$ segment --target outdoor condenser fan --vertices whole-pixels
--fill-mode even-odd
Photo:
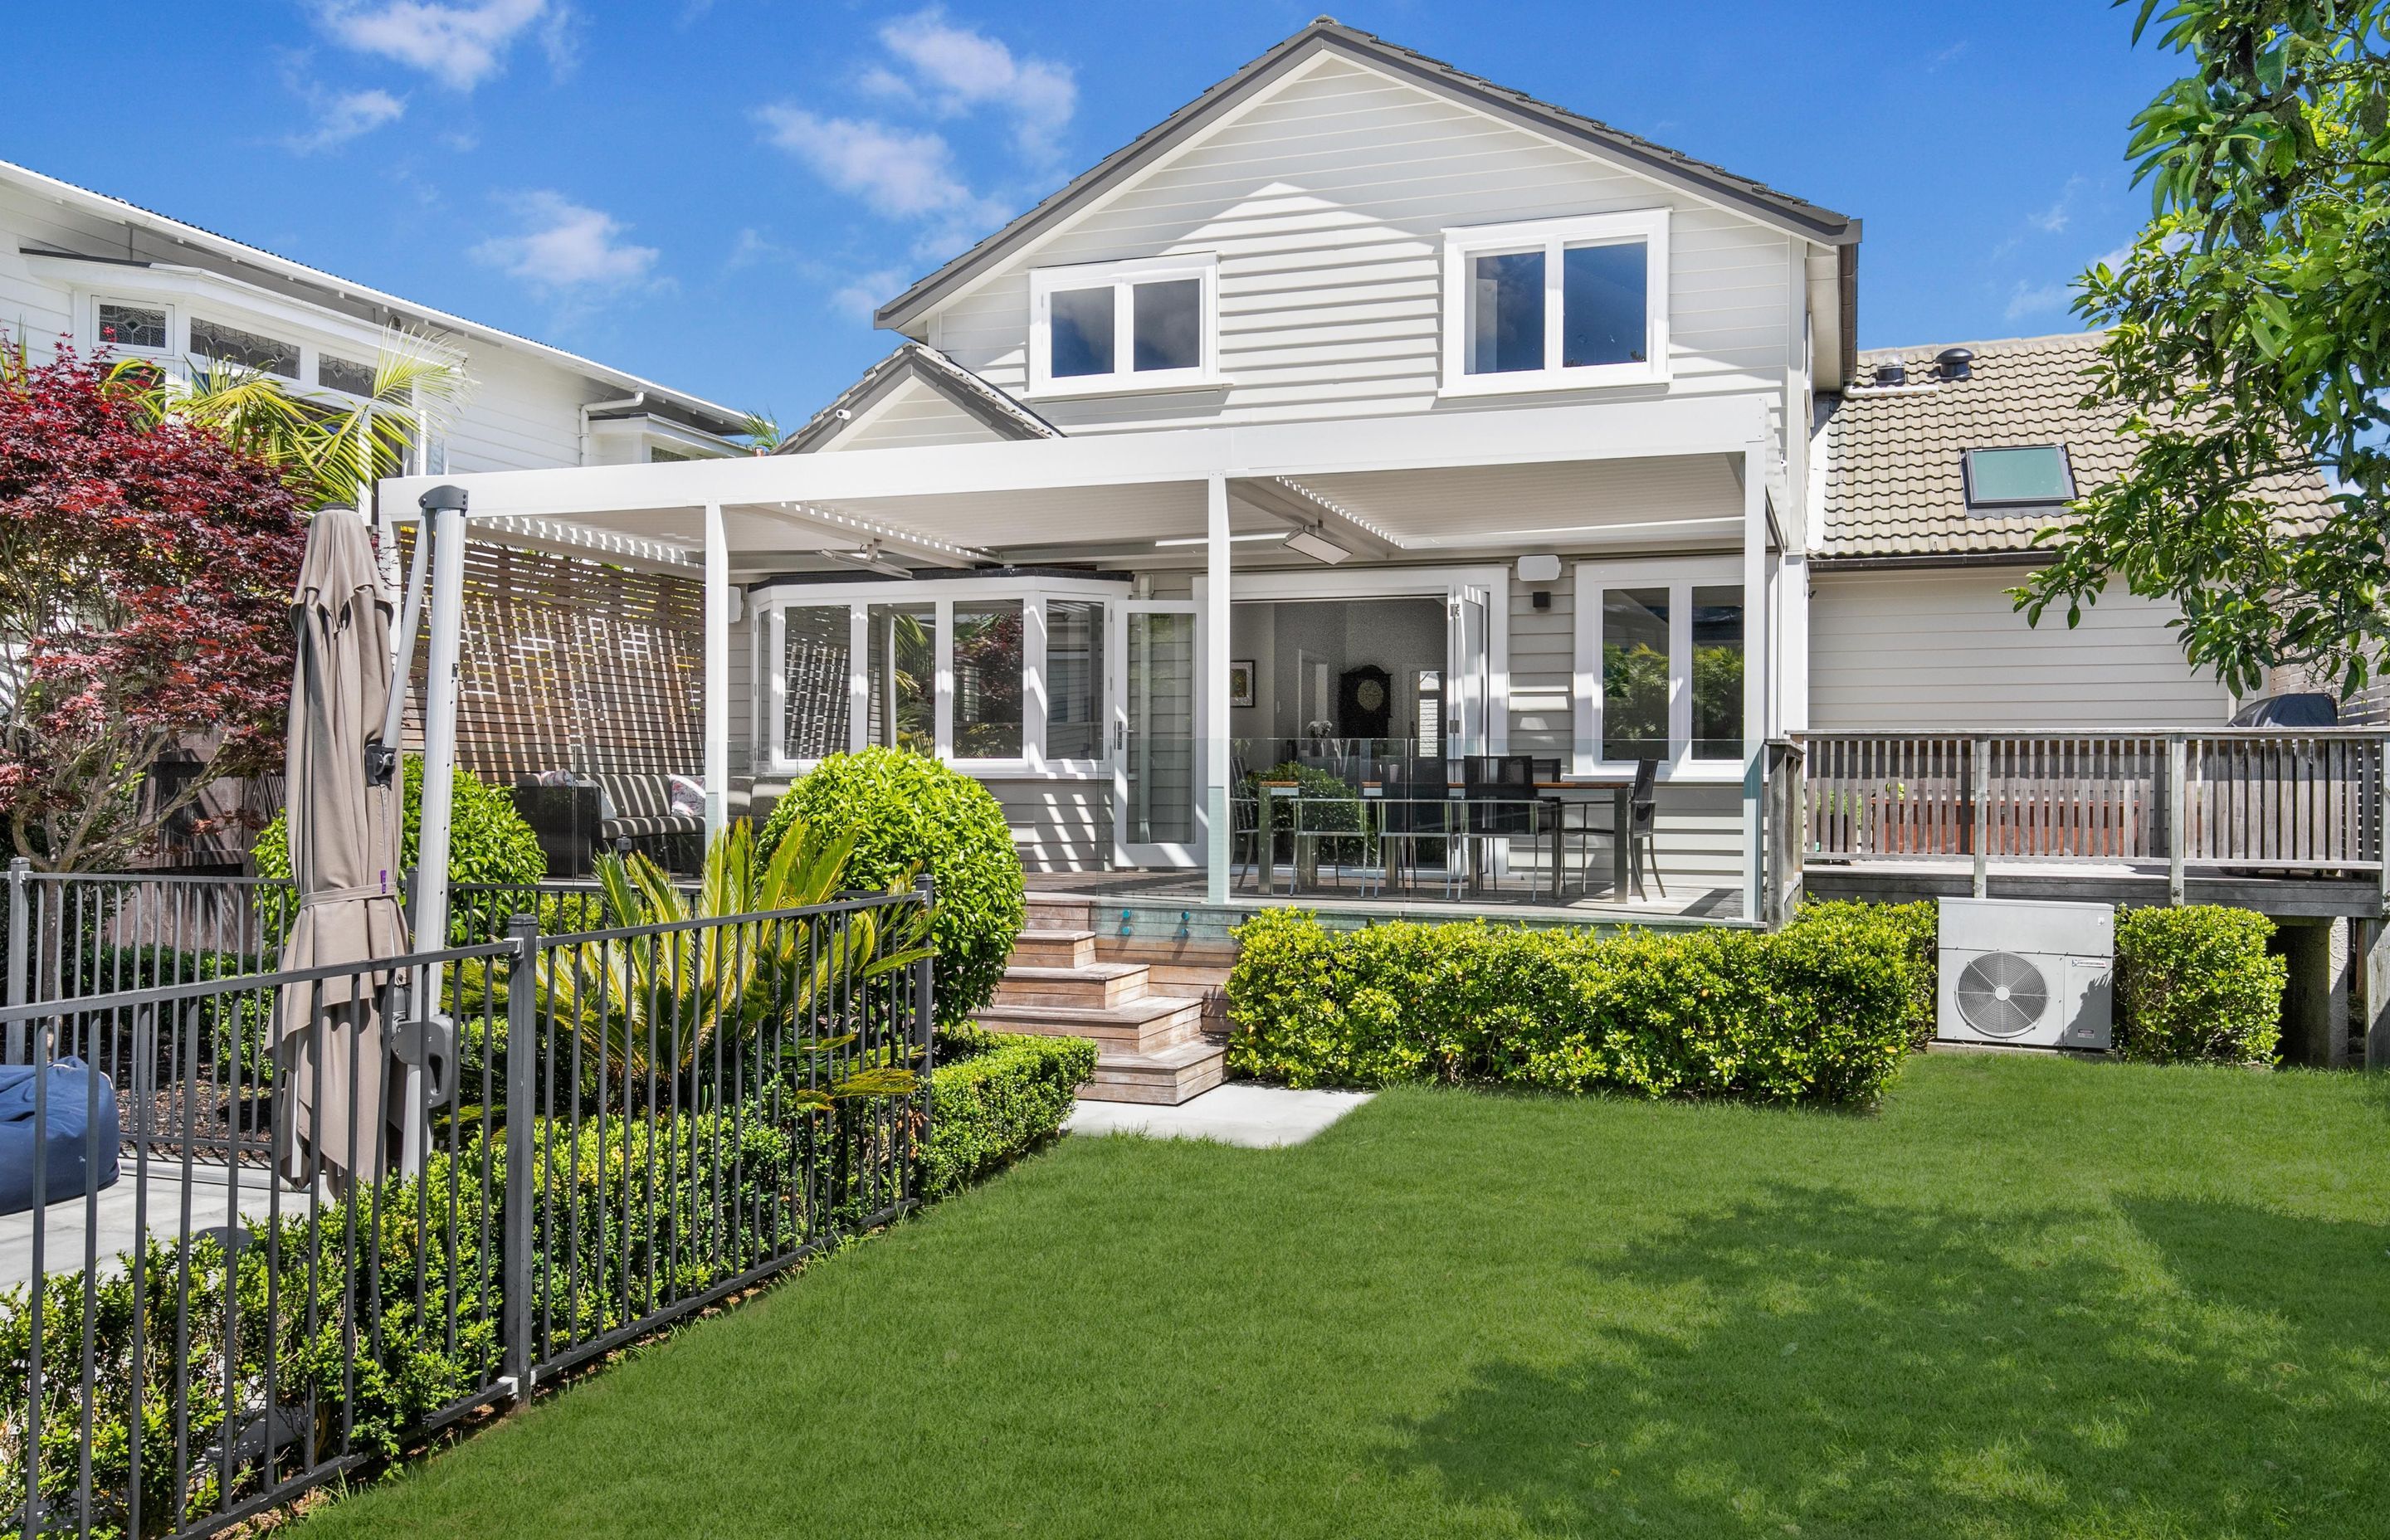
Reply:
[[[1958,1010],[1969,1025],[1986,1037],[2005,1040],[2017,1037],[2032,1030],[2049,1009],[2050,990],[2042,971],[2034,962],[2011,953],[1995,951],[1979,956],[1967,962],[1953,988]]]

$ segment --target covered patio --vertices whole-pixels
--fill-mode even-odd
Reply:
[[[708,827],[761,804],[825,753],[891,742],[944,757],[996,792],[1039,885],[1135,888],[1216,909],[1309,896],[1380,904],[1763,918],[1765,751],[1780,693],[1780,630],[1803,597],[1797,543],[1788,553],[1777,445],[1762,403],[1726,395],[1433,415],[456,476],[471,537],[683,578],[703,592],[703,783]],[[1709,869],[1631,879],[1632,775],[1598,734],[1603,669],[1584,661],[1587,620],[1552,603],[1561,557],[1686,564],[1677,580],[1732,585],[1741,699],[1705,761],[1664,763],[1641,790],[1714,843]],[[410,522],[433,478],[384,482],[381,518]],[[1680,746],[1694,705],[1682,687],[1653,704]],[[434,563],[434,614],[457,614],[440,591],[450,564]]]

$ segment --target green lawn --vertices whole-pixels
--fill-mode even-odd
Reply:
[[[2359,1078],[1936,1056],[1913,1062],[1876,1116],[1416,1091],[1386,1095],[1307,1147],[1270,1153],[1123,1139],[1072,1139],[978,1190],[325,1513],[302,1536],[732,1535],[1337,1536],[1356,1535],[2358,1535],[2390,1533],[2390,1095]]]

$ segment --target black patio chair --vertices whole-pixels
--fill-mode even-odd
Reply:
[[[1388,758],[1378,764],[1381,796],[1373,800],[1382,873],[1417,872],[1423,841],[1443,841],[1447,835],[1449,803],[1445,763],[1434,759]],[[1371,802],[1364,802],[1365,814]]]
[[[1488,848],[1522,836],[1532,837],[1537,833],[1538,806],[1531,755],[1471,755],[1463,761],[1463,828],[1466,841],[1473,848],[1472,871]]]
[[[1638,760],[1634,781],[1629,792],[1626,828],[1623,829],[1587,826],[1587,834],[1608,832],[1613,839],[1629,841],[1629,879],[1632,896],[1643,896],[1643,874],[1648,861],[1653,882],[1664,898],[1667,896],[1659,877],[1656,848],[1656,773],[1660,761],[1649,758]],[[1594,842],[1589,837],[1585,842],[1581,881],[1590,886]]]

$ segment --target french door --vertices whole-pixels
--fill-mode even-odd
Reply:
[[[1201,804],[1205,761],[1198,733],[1200,692],[1198,610],[1192,600],[1123,600],[1110,606],[1110,648],[1115,865],[1135,866],[1197,867],[1204,862]]]
[[[1482,586],[1457,583],[1447,591],[1447,672],[1444,684],[1445,756],[1448,759],[1490,752],[1493,708],[1489,642],[1491,594]]]

